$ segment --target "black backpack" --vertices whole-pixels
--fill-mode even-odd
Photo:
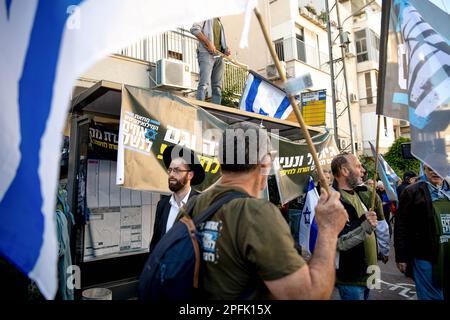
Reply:
[[[240,192],[230,192],[218,199],[205,211],[193,219],[188,217],[184,217],[174,224],[174,226],[167,232],[157,244],[151,253],[146,263],[139,280],[138,293],[139,300],[156,302],[166,300],[192,300],[200,297],[199,284],[202,249],[200,245],[201,241],[200,236],[195,226],[206,221],[221,207],[226,203],[234,199],[248,197],[248,195]]]

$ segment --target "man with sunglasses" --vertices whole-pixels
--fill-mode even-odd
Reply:
[[[168,173],[168,186],[173,195],[169,196],[163,196],[157,205],[156,214],[152,239],[150,245],[150,252],[154,249],[156,245],[163,236],[173,225],[181,207],[190,199],[199,193],[190,187],[196,185],[203,183],[205,175],[203,168],[194,152],[186,148],[176,146],[172,146],[166,148],[163,154],[163,161]]]

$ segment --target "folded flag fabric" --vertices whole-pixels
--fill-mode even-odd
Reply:
[[[400,179],[394,171],[384,159],[382,155],[378,153],[378,174],[385,187],[386,193],[390,201],[398,201],[397,188],[398,183]],[[375,148],[371,142],[369,142],[373,153],[374,157],[376,156],[376,152]]]
[[[450,114],[450,32],[448,26],[450,15],[430,1],[416,0],[391,0],[383,2],[383,13],[389,28],[382,28],[381,37],[381,49],[386,42],[386,54],[381,53],[380,65],[385,68],[385,76],[380,76],[380,81],[384,79],[383,83],[380,87],[383,92],[383,98],[377,106],[377,114],[409,121],[411,125],[411,153],[416,157],[432,168],[443,178],[450,174],[449,140],[450,130],[449,122]]]
[[[275,118],[286,119],[292,111],[292,107],[286,95],[285,91],[274,85],[256,73],[251,71],[248,76],[240,102],[240,109],[243,110],[256,113]]]
[[[213,1],[207,0],[186,1],[176,0],[161,2],[153,0],[60,0],[48,1],[28,0],[0,1],[0,127],[2,131],[0,140],[0,255],[37,283],[42,294],[48,299],[54,298],[57,290],[57,272],[58,250],[56,237],[55,212],[56,186],[64,127],[68,112],[70,99],[75,81],[97,61],[143,37],[164,32],[184,25],[218,16],[243,13],[250,1],[244,0]]]
[[[315,209],[318,203],[319,199],[319,195],[317,191],[312,178],[310,177],[305,203],[303,208],[302,213],[300,220],[299,237],[299,243],[301,247],[305,250],[308,255],[312,254],[314,250],[317,238],[318,233],[318,229],[317,224],[315,220]]]

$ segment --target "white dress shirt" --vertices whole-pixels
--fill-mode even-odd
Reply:
[[[178,206],[173,193],[169,201],[171,207],[168,218],[166,226],[166,232],[172,227],[179,212],[180,208],[184,205],[185,205],[189,198],[189,196],[191,192],[191,188],[189,188],[189,190],[186,195],[181,201],[181,202],[180,206]]]

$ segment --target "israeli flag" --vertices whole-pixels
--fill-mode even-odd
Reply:
[[[257,74],[258,73],[250,72],[248,76],[240,102],[240,109],[243,110],[256,113],[275,118],[286,119],[292,111],[292,107],[285,92]]]
[[[299,236],[299,243],[303,250],[304,249],[309,256],[313,253],[315,246],[317,238],[318,232],[318,228],[317,224],[315,220],[315,209],[318,203],[319,199],[319,195],[315,187],[313,179],[310,177],[307,194],[300,221]]]
[[[214,17],[240,13],[253,9],[246,0],[211,1],[207,0],[183,1],[177,0],[161,2],[154,0],[2,0],[0,4],[0,127],[2,131],[0,139],[0,255],[36,282],[46,299],[54,298],[57,291],[57,269],[58,249],[56,237],[55,212],[56,186],[64,127],[73,85],[76,79],[97,61],[141,38]]]

